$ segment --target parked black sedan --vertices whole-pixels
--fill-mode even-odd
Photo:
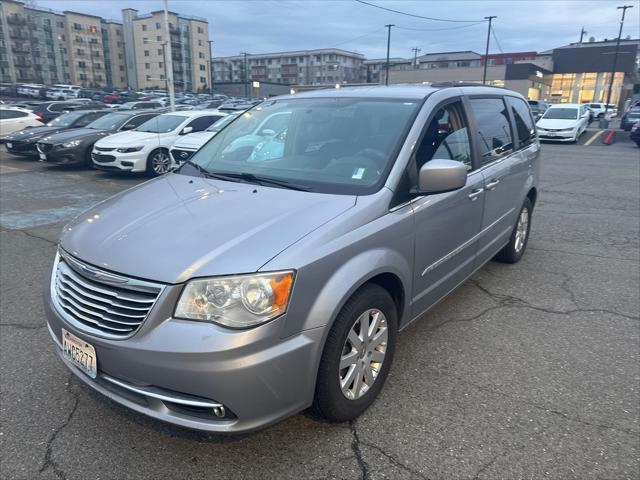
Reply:
[[[65,131],[45,137],[37,144],[40,160],[45,162],[59,164],[92,166],[91,153],[95,142],[104,137],[120,131],[132,130],[148,120],[163,112],[157,111],[129,110],[131,111],[120,111],[109,113],[89,124],[84,128]]]
[[[38,154],[36,147],[37,142],[46,137],[65,130],[81,128],[86,126],[95,120],[111,112],[108,108],[100,110],[84,110],[64,113],[52,120],[44,126],[28,128],[11,134],[6,136],[3,140],[8,152],[15,155],[30,156],[37,156]]]
[[[633,125],[630,132],[630,136],[631,140],[635,142],[638,147],[640,147],[640,120],[633,124]]]
[[[640,121],[640,107],[636,106],[627,111],[622,117],[621,120],[620,128],[626,131],[630,131],[632,127],[636,122]]]

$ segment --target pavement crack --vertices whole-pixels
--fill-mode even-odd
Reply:
[[[55,246],[57,246],[57,242],[52,241],[46,238],[32,233],[27,230],[11,230],[20,232],[29,237],[36,239],[41,240]]]
[[[484,463],[472,477],[474,480],[478,480],[483,473],[487,470],[500,458],[505,455],[506,452],[501,452],[501,453],[494,455],[488,462]]]
[[[631,429],[627,429],[618,427],[608,424],[597,423],[588,421],[573,417],[563,412],[556,410],[551,409],[529,402],[524,402],[534,408],[562,417],[567,420],[589,426],[606,429],[609,429],[635,436],[640,435],[640,431],[638,431]]]
[[[351,446],[352,450],[362,474],[362,480],[370,480],[370,476],[368,464],[366,462],[363,457],[361,448],[361,444],[358,433],[356,427],[356,421],[354,420],[349,421],[349,426],[352,436],[352,441]]]
[[[36,330],[41,329],[45,327],[45,325],[29,325],[17,323],[0,323],[0,327],[10,327],[22,330]]]
[[[48,439],[44,459],[39,471],[41,473],[50,468],[51,468],[58,479],[62,480],[66,480],[66,474],[52,457],[53,450],[53,446],[58,436],[70,423],[79,405],[79,394],[71,390],[73,374],[70,374],[67,384],[66,391],[72,395],[73,399],[73,403],[69,413],[64,421],[60,426],[56,428]]]
[[[610,260],[617,260],[637,262],[639,261],[638,258],[618,257],[609,256],[583,253],[579,252],[562,250],[554,249],[548,249],[529,246],[528,247],[529,250],[564,254],[582,256],[605,259]]]
[[[394,455],[387,452],[382,448],[376,445],[366,442],[362,441],[359,443],[377,451],[390,461],[391,464],[417,477],[425,480],[429,480],[429,478],[420,472],[413,469],[402,462]]]

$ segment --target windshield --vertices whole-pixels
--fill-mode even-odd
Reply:
[[[552,108],[547,110],[543,117],[545,119],[564,119],[569,120],[578,118],[578,108]]]
[[[640,118],[640,109],[638,109],[634,108],[627,113],[627,117],[630,118]]]
[[[214,123],[209,127],[205,131],[212,132],[218,132],[232,121],[239,116],[236,114],[231,114],[222,118]]]
[[[85,112],[71,112],[67,113],[63,113],[45,125],[52,127],[67,127],[71,125],[79,118],[86,114]]]
[[[158,133],[167,133],[173,131],[185,121],[186,117],[175,115],[168,114],[164,115],[160,115],[149,120],[139,126],[136,130],[141,132]]]
[[[127,114],[110,113],[88,124],[86,128],[101,130],[115,130],[120,127],[122,123],[126,121],[131,116]]]
[[[362,194],[376,192],[392,165],[407,129],[419,105],[417,100],[342,98],[292,99],[267,101],[243,114],[216,135],[192,157],[191,162],[206,171],[232,175],[261,176],[324,193]],[[184,166],[180,172],[195,175],[197,171],[193,166]]]

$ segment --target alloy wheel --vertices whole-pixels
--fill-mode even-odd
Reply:
[[[168,154],[161,151],[154,154],[151,159],[151,164],[153,171],[158,175],[166,174],[169,170],[171,165],[171,160]]]
[[[528,233],[529,217],[529,211],[527,208],[523,208],[520,214],[516,228],[516,234],[514,248],[518,254],[523,248],[525,244]]]
[[[351,400],[359,399],[372,387],[380,372],[385,359],[388,336],[388,329],[386,317],[381,310],[373,308],[366,311],[358,317],[349,331],[342,350],[339,367],[339,379],[341,390],[344,396]]]

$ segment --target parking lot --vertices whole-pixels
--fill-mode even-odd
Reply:
[[[640,472],[640,328],[639,320],[640,258],[640,149],[626,139],[606,147],[597,139],[584,145],[596,132],[591,130],[578,145],[542,145],[542,182],[527,253],[516,265],[491,263],[399,337],[394,365],[380,398],[362,417],[350,424],[328,424],[301,413],[269,429],[239,437],[221,437],[169,426],[129,411],[93,392],[74,377],[56,356],[45,323],[41,297],[45,273],[53,259],[59,232],[67,220],[108,196],[147,180],[143,177],[115,176],[93,170],[61,169],[0,153],[1,395],[1,477],[15,479],[267,478],[407,479],[538,478],[638,478]]]

